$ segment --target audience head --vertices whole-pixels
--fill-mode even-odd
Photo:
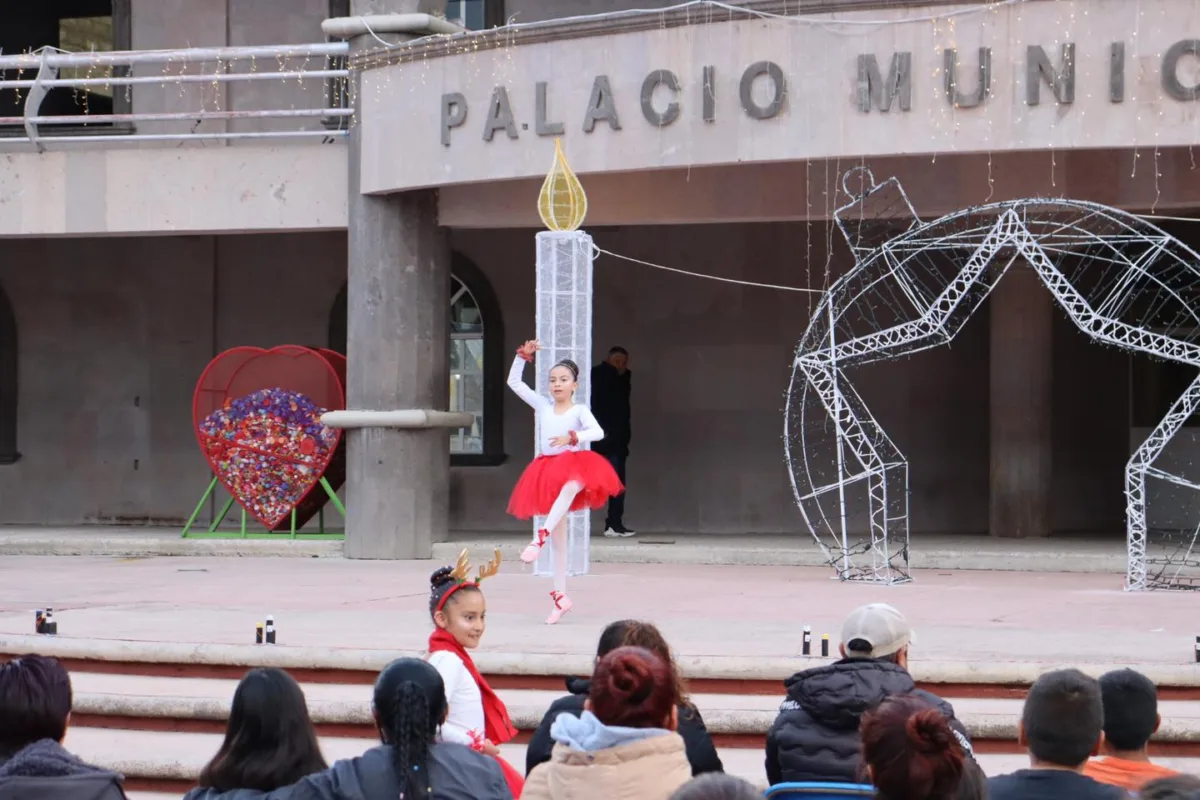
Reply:
[[[1089,757],[1098,753],[1103,737],[1103,706],[1099,683],[1076,669],[1067,669],[1045,673],[1032,686],[1025,701],[1019,729],[1020,744],[1028,749],[1034,762],[1080,770]]]
[[[860,730],[863,758],[877,792],[877,797],[910,800],[956,800],[964,771],[965,752],[944,714],[918,698],[907,696],[895,696],[885,700],[874,710],[863,716]]]
[[[1200,777],[1186,774],[1172,776],[1156,779],[1145,784],[1138,790],[1138,800],[1200,800]]]
[[[1151,736],[1157,731],[1161,721],[1157,709],[1157,694],[1155,685],[1149,678],[1131,669],[1124,669],[1107,672],[1099,680],[1103,706],[1103,726],[1106,748],[1114,752],[1138,752],[1144,750]]]
[[[436,626],[447,631],[465,648],[477,647],[486,627],[486,605],[483,593],[476,582],[461,582],[452,575],[454,569],[448,566],[437,569],[430,577],[431,584],[429,606],[431,617]]]
[[[613,346],[610,350],[605,360],[620,372],[624,372],[627,368],[629,359],[628,351],[624,348],[619,346]]]
[[[395,771],[404,781],[404,797],[422,799],[429,797],[428,753],[448,712],[443,679],[436,669],[424,660],[413,658],[401,658],[390,663],[381,672],[375,684],[373,698],[373,713],[383,742],[392,746]]]
[[[43,739],[49,739],[61,742],[67,730],[72,706],[72,689],[67,671],[56,659],[35,655],[23,655],[0,665],[0,733],[0,762],[7,759],[30,744]]]
[[[904,616],[893,606],[882,603],[872,603],[857,608],[848,615],[842,625],[840,651],[843,658],[887,660],[907,668],[908,647],[912,639],[912,630]]]
[[[670,648],[662,634],[656,626],[650,623],[636,620],[621,620],[609,624],[602,633],[597,647],[597,661],[616,648],[626,646],[641,647],[657,655],[667,665],[674,681],[679,704],[690,705],[686,682],[672,655]]]
[[[237,687],[233,699],[224,740],[217,753],[201,772],[199,786],[225,791],[247,789],[268,792],[292,784],[306,776],[326,769],[301,688],[292,677],[282,670],[274,668],[257,668],[248,672]]]
[[[761,800],[763,794],[745,779],[722,773],[707,773],[694,778],[675,791],[668,800]]]
[[[625,646],[615,649],[599,660],[592,677],[586,706],[605,725],[635,728],[662,728],[674,730],[677,723],[676,707],[678,700],[675,686],[669,669],[662,659],[645,648]]]

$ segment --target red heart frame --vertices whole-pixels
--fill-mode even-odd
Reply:
[[[225,351],[214,358],[201,374],[193,395],[193,429],[202,452],[214,474],[242,507],[270,530],[288,528],[288,518],[295,509],[297,528],[309,520],[328,499],[324,491],[315,492],[322,476],[327,476],[336,491],[345,477],[345,444],[340,430],[332,431],[333,443],[324,454],[324,459],[298,465],[296,460],[275,452],[259,443],[250,447],[248,442],[217,439],[205,433],[201,426],[206,419],[229,404],[256,392],[268,389],[278,389],[303,394],[324,410],[345,408],[345,358],[333,351],[284,344],[273,348],[238,347]],[[283,507],[276,497],[269,513],[266,507],[268,500],[261,495],[248,496],[232,483],[233,471],[222,469],[216,455],[233,450],[240,458],[255,455],[272,460],[272,466],[289,473],[288,479],[294,488]],[[253,471],[245,468],[241,474]]]

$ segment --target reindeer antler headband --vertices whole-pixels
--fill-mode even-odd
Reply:
[[[492,559],[480,568],[474,581],[468,580],[471,567],[467,548],[462,550],[450,575],[454,583],[439,600],[434,612],[442,610],[450,596],[460,589],[469,586],[478,587],[483,580],[497,574],[502,559],[500,550],[496,548]]]

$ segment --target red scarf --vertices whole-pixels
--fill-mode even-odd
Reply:
[[[475,681],[481,694],[485,723],[485,732],[488,739],[497,746],[506,743],[515,737],[517,732],[511,721],[506,706],[478,671],[471,657],[458,641],[446,630],[438,628],[430,636],[428,645],[430,653],[444,651],[451,652],[457,655]]]

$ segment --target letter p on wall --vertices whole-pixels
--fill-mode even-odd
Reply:
[[[447,93],[442,95],[441,110],[441,142],[443,146],[449,147],[451,143],[451,130],[464,124],[467,117],[467,102],[465,96],[461,93]]]

